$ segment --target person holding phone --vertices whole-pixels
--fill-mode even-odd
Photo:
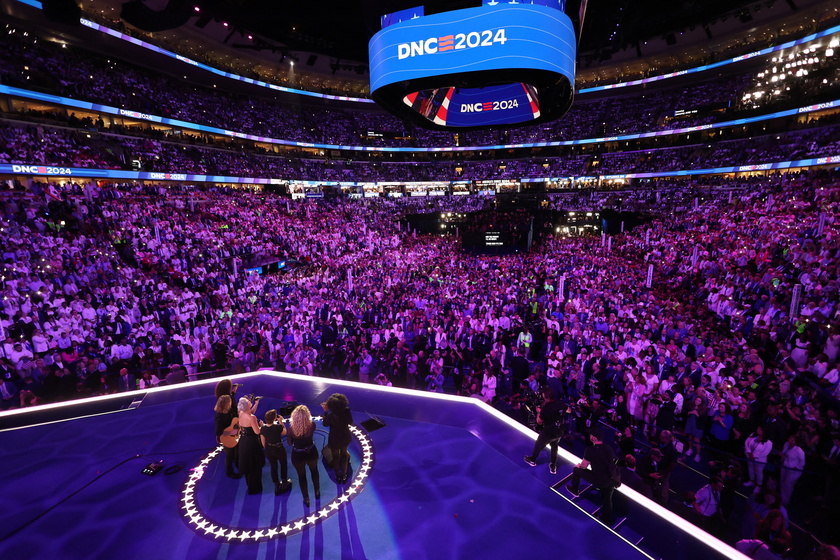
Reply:
[[[260,434],[260,438],[270,467],[272,480],[275,486],[275,495],[280,495],[290,490],[292,484],[288,476],[288,463],[286,450],[284,446],[283,438],[287,433],[283,417],[278,415],[274,408],[266,412]],[[280,473],[278,477],[278,464]]]

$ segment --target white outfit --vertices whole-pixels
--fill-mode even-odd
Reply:
[[[784,444],[782,452],[784,457],[783,462],[783,467],[781,473],[780,487],[782,503],[784,505],[788,504],[792,495],[793,489],[800,476],[805,465],[805,455],[803,450],[799,447],[795,445],[791,446],[788,442]]]
[[[749,478],[759,488],[763,483],[763,474],[767,461],[768,456],[772,449],[772,443],[768,440],[760,441],[757,436],[753,434],[745,442],[745,451],[749,460],[748,465]]]

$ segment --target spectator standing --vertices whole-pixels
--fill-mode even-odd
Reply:
[[[748,471],[749,479],[743,486],[755,486],[754,493],[759,493],[763,483],[763,475],[769,455],[772,450],[772,444],[764,435],[763,428],[758,426],[753,434],[748,437],[745,443],[745,453],[748,464]]]
[[[792,496],[794,486],[800,477],[805,466],[805,454],[801,446],[801,441],[797,435],[790,435],[787,440],[782,449],[781,455],[782,459],[782,466],[780,478],[780,491],[782,504],[786,506],[788,505]]]

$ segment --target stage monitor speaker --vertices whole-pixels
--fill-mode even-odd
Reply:
[[[283,406],[277,408],[277,413],[285,418],[289,418],[294,410],[299,404],[297,401],[287,401],[283,403]]]
[[[148,476],[152,476],[160,472],[163,468],[163,462],[162,460],[158,462],[153,462],[144,467],[141,473]]]
[[[377,416],[372,416],[367,420],[363,421],[361,424],[369,434],[370,433],[386,426],[385,422]]]
[[[160,11],[151,10],[140,0],[134,0],[122,4],[121,18],[127,23],[144,31],[151,32],[158,32],[180,27],[187,23],[194,13],[192,3],[187,0],[170,0],[164,9]]]
[[[42,10],[47,20],[61,24],[72,25],[80,25],[81,9],[75,0],[42,0]]]

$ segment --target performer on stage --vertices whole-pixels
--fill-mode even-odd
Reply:
[[[260,425],[253,413],[258,406],[259,398],[253,403],[246,397],[241,397],[238,402],[240,432],[238,464],[240,473],[245,476],[249,494],[256,494],[262,492],[262,469],[265,462],[265,458],[260,439]]]
[[[305,468],[308,466],[312,476],[315,499],[320,500],[320,484],[318,468],[318,452],[313,441],[313,437],[316,427],[309,410],[305,405],[299,405],[293,411],[291,417],[291,425],[288,431],[288,440],[292,448],[292,464],[297,471],[299,484],[303,497],[303,502],[307,508],[310,504],[307,481]]]
[[[260,436],[271,471],[271,477],[275,487],[275,496],[287,492],[291,487],[291,481],[288,477],[288,467],[287,454],[284,446],[283,437],[287,433],[283,417],[278,415],[276,410],[272,409],[265,413],[265,422],[261,429]],[[278,478],[278,462],[280,467],[280,475]]]
[[[349,427],[353,422],[352,414],[349,408],[349,402],[345,395],[338,393],[334,393],[321,405],[325,412],[323,424],[330,428],[328,440],[328,445],[332,455],[332,465],[335,471],[337,483],[342,484],[347,481],[349,458],[348,447],[352,439],[352,435]]]
[[[237,416],[232,407],[232,402],[229,394],[223,394],[217,398],[215,409],[215,435],[217,443],[222,443],[221,438],[223,434],[235,437],[235,432],[238,432],[238,421],[234,423]],[[234,465],[238,460],[238,444],[231,446],[225,445],[225,459],[226,475],[231,478],[238,479],[243,475],[234,471]]]
[[[215,395],[217,399],[221,396],[226,394],[230,396],[232,402],[236,400],[236,393],[237,389],[242,385],[238,384],[233,384],[230,379],[225,378],[220,380],[217,384],[215,388]]]

